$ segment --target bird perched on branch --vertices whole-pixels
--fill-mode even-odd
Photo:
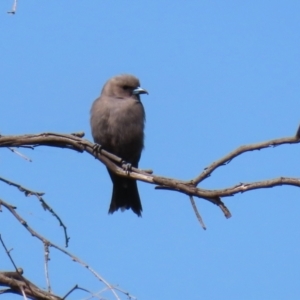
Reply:
[[[146,90],[140,87],[140,82],[135,76],[125,74],[117,76],[112,78],[107,81],[102,90],[100,97],[96,99],[92,105],[90,122],[93,137],[95,142],[99,144],[106,150],[120,157],[137,169],[144,143],[144,130],[145,114],[143,106],[140,100],[140,94],[149,94]],[[118,176],[108,169],[113,185],[112,199],[110,204],[109,213],[112,213],[121,208],[122,210],[131,208],[138,216],[141,216],[142,208],[136,181],[129,178]]]

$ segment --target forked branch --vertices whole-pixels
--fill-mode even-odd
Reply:
[[[267,188],[283,185],[292,185],[300,188],[300,178],[281,177],[255,182],[243,183],[239,183],[234,186],[223,189],[213,190],[204,189],[197,187],[201,182],[210,176],[218,168],[225,165],[238,156],[246,152],[278,146],[285,144],[296,144],[300,143],[300,126],[295,136],[291,137],[276,139],[260,143],[242,146],[231,152],[207,167],[196,178],[186,181],[154,175],[152,172],[134,168],[133,167],[129,170],[123,166],[128,164],[120,158],[102,149],[101,145],[97,145],[87,140],[83,139],[84,133],[65,134],[53,133],[47,133],[13,136],[0,136],[0,149],[5,147],[24,158],[20,152],[13,149],[13,147],[33,149],[40,146],[48,146],[68,149],[80,152],[86,152],[100,161],[112,171],[121,176],[128,177],[156,185],[156,189],[162,189],[176,191],[188,195],[197,218],[202,227],[206,229],[201,217],[198,211],[193,197],[202,198],[220,207],[226,218],[231,216],[230,212],[221,200],[221,197],[226,197],[256,189]],[[40,240],[44,244],[45,254],[45,270],[48,288],[48,291],[43,291],[25,278],[23,276],[20,270],[14,265],[16,271],[10,272],[0,272],[0,286],[4,286],[8,288],[0,290],[0,295],[6,293],[16,293],[32,299],[45,299],[54,300],[65,299],[54,295],[51,292],[48,274],[49,247],[55,248],[67,255],[73,260],[77,262],[86,268],[98,278],[113,294],[116,299],[120,299],[114,290],[119,290],[107,282],[89,266],[78,258],[45,238],[31,228],[23,218],[16,212],[16,208],[0,199],[0,212],[1,206],[6,208],[32,235]],[[32,195],[36,196],[42,204],[45,209],[50,211],[58,220],[60,225],[66,228],[59,217],[45,201],[43,198],[44,193],[30,190],[18,184],[6,179],[0,177],[0,181],[18,188],[22,192],[27,196]],[[76,285],[67,295],[77,289],[81,289]],[[65,229],[66,246],[69,239]],[[4,246],[9,257],[10,254]],[[128,294],[129,299],[134,298]],[[26,158],[27,162],[31,160]]]
[[[256,189],[267,188],[282,185],[291,185],[300,187],[300,179],[296,178],[283,177],[256,182],[244,183],[240,183],[234,186],[223,189],[213,190],[203,189],[196,186],[208,177],[219,167],[227,164],[236,157],[246,152],[251,151],[288,144],[296,144],[300,143],[300,129],[298,128],[296,136],[276,139],[260,143],[241,146],[205,168],[205,170],[195,178],[187,181],[159,176],[147,172],[140,169],[132,168],[130,172],[123,168],[124,161],[120,158],[108,152],[91,142],[82,138],[84,134],[80,133],[69,134],[49,133],[34,134],[15,136],[0,136],[0,147],[26,147],[30,146],[34,148],[40,146],[47,146],[65,148],[80,152],[86,152],[102,162],[111,170],[120,176],[129,177],[138,180],[157,185],[156,189],[163,189],[177,191],[185,194],[189,196],[195,196],[206,200],[220,207],[226,218],[231,216],[230,212],[221,200],[220,197],[232,196],[238,193],[244,192]]]

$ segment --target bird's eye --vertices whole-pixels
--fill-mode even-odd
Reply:
[[[130,88],[130,87],[126,85],[124,86],[123,87],[124,90],[129,90]]]

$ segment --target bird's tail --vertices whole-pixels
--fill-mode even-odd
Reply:
[[[142,207],[137,186],[136,180],[134,180],[118,176],[115,174],[109,171],[113,184],[113,190],[112,197],[110,205],[109,212],[111,214],[119,209],[123,210],[131,208],[133,212],[140,216],[142,211]]]

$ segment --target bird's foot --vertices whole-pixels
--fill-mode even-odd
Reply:
[[[129,163],[125,161],[122,161],[122,167],[126,173],[126,175],[128,175],[132,168],[132,164]]]
[[[97,153],[101,153],[101,151],[103,147],[99,144],[95,143],[93,146],[93,155],[95,155]]]

